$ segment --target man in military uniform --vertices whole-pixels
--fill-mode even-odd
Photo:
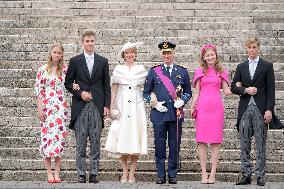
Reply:
[[[156,66],[154,66],[150,69],[146,78],[143,95],[145,100],[150,103],[152,107],[150,119],[153,124],[154,132],[155,157],[157,172],[157,177],[156,184],[164,184],[166,180],[165,162],[166,158],[166,140],[168,136],[169,151],[168,164],[168,180],[169,184],[176,184],[177,182],[176,176],[178,171],[178,161],[182,129],[182,123],[184,120],[183,105],[191,99],[192,94],[190,86],[190,81],[187,69],[174,63],[175,54],[174,50],[176,46],[174,43],[167,41],[163,41],[158,46],[162,53],[161,54],[163,60],[163,64]]]

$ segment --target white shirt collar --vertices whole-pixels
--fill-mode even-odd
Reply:
[[[164,67],[167,68],[165,67],[170,67],[170,69],[173,69],[173,65],[175,65],[173,63],[170,65],[169,66],[164,63]]]
[[[93,55],[88,55],[84,50],[84,55],[86,59],[89,58],[94,59],[94,53],[91,54]]]
[[[260,62],[259,61],[259,56],[257,56],[256,59],[252,60],[249,58],[248,59],[249,63],[255,62],[256,63]]]

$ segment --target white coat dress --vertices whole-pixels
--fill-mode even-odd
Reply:
[[[147,73],[145,69],[142,65],[135,65],[130,68],[125,65],[117,65],[113,71],[113,75],[111,79],[112,84],[118,84],[117,94],[115,100],[115,107],[119,109],[121,116],[117,119],[112,120],[107,139],[105,147],[109,154],[115,157],[119,157],[123,154],[140,155],[147,154],[147,125],[146,114],[143,96],[143,87]]]

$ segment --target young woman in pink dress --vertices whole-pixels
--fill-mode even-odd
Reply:
[[[223,69],[220,63],[215,46],[211,44],[202,45],[200,60],[199,59],[200,67],[195,72],[194,77],[193,84],[195,88],[191,106],[191,116],[195,118],[196,136],[196,141],[198,144],[198,151],[200,159],[200,164],[202,172],[202,178],[201,183],[208,184],[213,184],[215,181],[216,170],[218,162],[219,145],[222,143],[223,138],[224,116],[224,109],[220,89],[223,89],[225,95],[230,95],[231,93],[229,86],[229,80],[227,71]],[[211,156],[212,166],[210,176],[208,174],[206,170],[206,162],[207,158],[208,144],[212,145],[211,146]]]
[[[67,135],[66,126],[65,128],[68,114],[68,105],[65,97],[64,86],[65,75],[67,70],[67,66],[65,65],[63,60],[64,50],[62,45],[58,43],[54,43],[51,47],[49,52],[47,64],[40,67],[37,73],[36,78],[35,89],[35,93],[37,100],[38,117],[40,121],[41,132],[40,147],[40,153],[44,159],[46,169],[49,183],[62,182],[59,175],[61,163],[61,158],[64,150],[65,144],[65,139]],[[52,174],[51,165],[51,158],[55,158],[55,170]]]

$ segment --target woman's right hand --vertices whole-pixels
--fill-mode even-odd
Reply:
[[[38,113],[38,117],[40,121],[44,122],[46,118],[46,116],[42,110],[39,110]]]
[[[196,112],[195,108],[191,108],[190,111],[190,115],[192,119],[193,117],[193,120],[196,116]]]

